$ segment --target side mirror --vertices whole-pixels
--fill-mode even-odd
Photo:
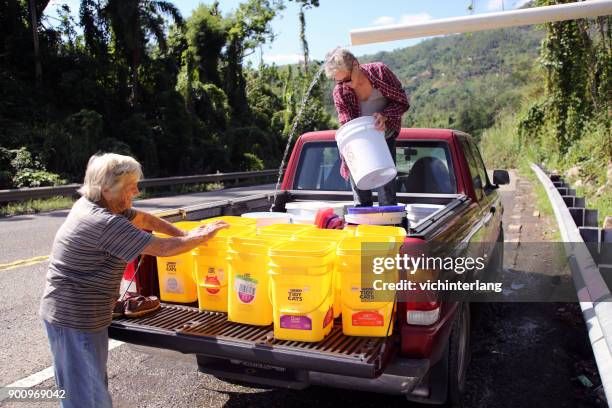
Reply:
[[[509,174],[508,171],[504,170],[494,170],[493,175],[493,184],[496,185],[502,185],[509,184],[510,180]]]

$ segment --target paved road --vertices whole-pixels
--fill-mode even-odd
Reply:
[[[265,407],[312,406],[333,407],[349,406],[360,407],[392,407],[407,406],[402,398],[375,394],[319,388],[313,388],[303,391],[292,391],[245,387],[224,382],[197,372],[194,358],[176,353],[145,349],[125,344],[110,351],[108,367],[110,388],[116,407],[161,407],[184,406],[221,407]],[[52,363],[42,326],[36,315],[39,299],[42,292],[47,263],[43,263],[0,271],[0,335],[2,347],[0,347],[0,385],[7,385],[46,368]],[[513,365],[513,356],[497,357],[491,367],[492,356],[483,344],[490,336],[501,344],[494,343],[496,350],[503,349],[503,341],[516,329],[510,325],[498,329],[493,315],[488,328],[477,333],[476,343],[480,348],[469,376],[468,398],[473,402],[487,402],[486,406],[525,406],[525,394],[521,388],[513,393],[496,394],[504,385],[494,379],[511,366],[514,370],[502,378],[510,382],[513,375],[524,375],[530,381],[544,381],[545,386],[539,388],[535,401],[545,401],[548,394],[557,392],[555,384],[544,378],[530,378],[528,373]],[[0,230],[7,231],[0,238],[0,263],[49,253],[53,231],[61,224],[65,211],[40,215],[0,220]],[[502,196],[506,208],[512,208],[515,193],[513,185],[504,189]],[[139,205],[151,203],[158,208],[175,205],[171,198],[142,201]],[[526,317],[533,311],[528,307],[523,306],[503,312],[507,318],[518,313]],[[57,405],[48,403],[21,403],[0,405],[20,407],[49,407]],[[527,360],[543,353],[541,349],[525,349],[521,357]],[[198,198],[218,199],[217,193],[226,197],[228,192],[200,194]],[[509,337],[519,350],[524,344],[522,336]],[[251,194],[260,190],[235,190],[229,193],[238,195]],[[37,387],[52,387],[53,380],[49,378]],[[545,324],[546,316],[536,317],[536,324]],[[582,335],[586,342],[586,332],[577,333],[578,341]]]

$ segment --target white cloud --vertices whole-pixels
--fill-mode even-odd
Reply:
[[[287,64],[291,64],[303,61],[303,55],[299,54],[263,54],[263,58],[266,63]]]
[[[425,22],[432,19],[431,15],[426,12],[415,14],[407,14],[403,15],[398,18],[387,16],[382,16],[375,19],[372,23],[372,25],[381,26],[385,26],[399,24],[415,24]]]
[[[503,0],[489,0],[486,5],[486,9],[489,11],[496,10],[502,10],[502,5],[506,6],[504,2],[503,4]]]
[[[382,26],[395,24],[395,19],[394,17],[386,16],[382,16],[375,19],[372,23],[373,25]]]

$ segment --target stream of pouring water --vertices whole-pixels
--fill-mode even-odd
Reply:
[[[283,171],[292,140],[295,134],[296,130],[304,109],[312,91],[312,90],[318,81],[324,69],[327,62],[327,57],[326,59],[314,76],[312,81],[309,86],[302,99],[300,108],[294,120],[291,131],[288,138],[287,143],[279,169],[277,182],[275,188],[272,204],[269,210],[272,213],[274,206],[275,206],[279,188],[283,175]],[[348,48],[348,46],[338,46],[328,55],[332,56],[337,50],[344,48]]]

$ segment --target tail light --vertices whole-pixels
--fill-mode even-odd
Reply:
[[[440,314],[440,303],[433,301],[429,302],[406,302],[406,315],[407,323],[413,325],[421,325],[421,326],[434,324],[438,321]]]

